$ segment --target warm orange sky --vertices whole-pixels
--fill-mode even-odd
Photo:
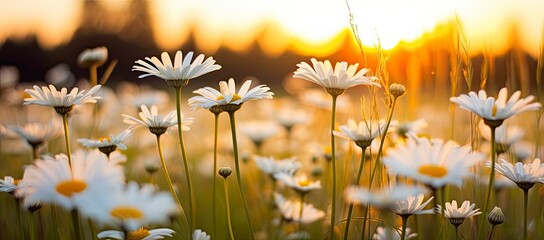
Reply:
[[[166,50],[172,50],[185,42],[192,32],[200,51],[211,54],[221,47],[225,47],[235,50],[244,50],[256,40],[268,54],[275,55],[289,50],[308,55],[326,55],[336,51],[340,46],[333,41],[338,34],[349,27],[348,11],[344,0],[201,0],[197,1],[183,0],[151,0],[145,1],[153,30],[153,38],[160,47]],[[416,41],[425,33],[433,31],[437,24],[455,20],[456,15],[465,28],[473,50],[478,51],[482,49],[484,43],[495,53],[500,53],[507,48],[510,26],[517,24],[522,47],[535,57],[541,43],[544,19],[544,1],[540,0],[414,0],[408,1],[402,0],[359,1],[351,0],[349,2],[363,42],[366,46],[374,46],[378,35],[383,46],[389,49],[395,46],[400,41]],[[11,37],[22,38],[31,34],[36,34],[40,43],[46,47],[53,47],[68,41],[81,23],[85,9],[83,1],[71,0],[0,0],[0,43]],[[130,0],[95,1],[112,15],[129,14],[128,8]]]

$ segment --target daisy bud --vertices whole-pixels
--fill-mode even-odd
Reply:
[[[106,61],[108,57],[108,51],[106,47],[102,46],[103,47],[99,47],[91,49],[86,49],[82,52],[80,54],[78,57],[78,62],[80,66],[84,67],[88,67],[94,65],[99,66],[103,65]]]
[[[395,96],[393,97],[397,98],[404,95],[406,91],[406,87],[401,84],[397,84],[395,83],[390,85],[389,90],[392,96]]]
[[[157,162],[153,161],[147,161],[144,165],[146,171],[151,175],[152,175],[157,171],[158,171],[160,166],[159,165]]]
[[[220,175],[226,179],[227,177],[231,175],[232,171],[233,170],[229,167],[221,167],[219,170],[219,175]]]
[[[488,217],[488,221],[493,225],[497,225],[503,223],[505,219],[505,217],[500,207],[494,207],[494,209],[490,212],[489,213],[487,217]]]

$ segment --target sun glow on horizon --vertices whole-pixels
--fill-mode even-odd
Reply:
[[[158,0],[143,2],[149,17],[153,41],[163,50],[174,50],[180,47],[192,37],[199,51],[213,55],[220,47],[239,52],[249,49],[253,44],[257,44],[269,55],[276,56],[288,51],[310,56],[327,56],[343,47],[346,30],[351,31],[348,10],[344,1],[308,0],[289,1],[285,0],[270,1],[264,0],[202,0],[197,2],[188,0]],[[480,53],[486,46],[494,54],[501,54],[515,43],[535,57],[541,44],[544,22],[544,3],[533,0],[523,0],[513,3],[508,0],[475,0],[471,1],[425,0],[404,1],[400,0],[360,1],[350,0],[349,4],[363,44],[367,48],[375,47],[379,41],[382,47],[387,50],[393,49],[400,43],[416,43],[436,31],[437,26],[459,19],[471,44],[471,51]],[[0,1],[0,44],[9,38],[23,38],[30,35],[36,35],[42,47],[51,48],[68,41],[79,26],[87,23],[80,21],[85,13],[85,2],[60,0],[45,5],[41,1],[33,0],[16,1]],[[118,14],[129,14],[130,0],[114,4],[107,1],[97,1],[98,5],[108,11]]]

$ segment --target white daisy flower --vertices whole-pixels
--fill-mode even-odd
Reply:
[[[73,88],[69,94],[67,88],[62,88],[59,92],[53,85],[49,85],[49,87],[40,87],[34,84],[33,89],[25,89],[25,92],[31,96],[30,98],[24,98],[24,105],[28,105],[33,104],[45,106],[51,106],[57,108],[61,107],[70,108],[75,105],[79,105],[87,103],[96,103],[98,99],[102,98],[98,96],[92,96],[100,89],[101,85],[97,85],[92,88],[87,92],[85,94],[85,90],[79,91],[78,88]]]
[[[124,150],[128,149],[124,143],[123,143],[126,139],[132,135],[132,132],[130,128],[127,128],[118,135],[116,136],[110,133],[109,137],[102,137],[96,140],[92,139],[81,138],[76,141],[80,142],[83,146],[93,148],[97,148],[103,152],[108,149],[108,154],[112,152],[117,148]]]
[[[273,177],[275,173],[283,172],[291,175],[295,173],[301,166],[300,162],[294,157],[278,160],[273,157],[268,157],[256,156],[253,158],[258,168],[262,171]]]
[[[421,133],[422,130],[428,126],[428,124],[426,120],[422,119],[417,119],[417,120],[406,122],[397,122],[393,125],[392,123],[391,127],[391,131],[396,133],[399,137],[408,138],[409,134],[413,134],[417,135],[417,134]]]
[[[193,233],[192,238],[194,240],[210,240],[211,237],[205,232],[200,229],[196,229]]]
[[[300,201],[291,201],[287,200],[280,194],[274,192],[274,197],[275,203],[282,215],[283,219],[290,221],[306,223],[311,223],[324,217],[325,217],[325,212],[315,208],[312,204],[303,203],[302,218],[300,212],[301,205]]]
[[[193,60],[194,52],[188,52],[183,59],[182,51],[177,51],[175,57],[173,64],[170,57],[166,51],[161,54],[161,61],[156,57],[146,57],[145,60],[139,60],[135,61],[136,65],[133,66],[132,71],[140,71],[145,73],[138,77],[142,78],[150,76],[155,76],[166,80],[169,85],[176,87],[182,87],[188,84],[189,80],[196,78],[213,71],[221,69],[221,65],[215,64],[213,57],[209,57],[204,60],[205,57],[202,53]]]
[[[407,198],[400,200],[396,201],[389,209],[391,211],[400,216],[408,216],[416,214],[432,214],[434,213],[433,209],[423,210],[430,202],[434,197],[430,197],[426,202],[423,202],[424,194],[417,195],[409,196]]]
[[[389,208],[395,205],[399,201],[407,199],[410,196],[418,195],[423,193],[426,191],[421,188],[416,186],[400,185],[396,185],[391,188],[392,189],[386,188],[378,190],[373,190],[371,193],[368,189],[355,186],[348,187],[345,192],[346,201],[350,203],[355,203],[359,204],[370,205],[381,208]]]
[[[388,150],[383,162],[390,173],[402,176],[406,176],[437,189],[449,184],[460,186],[463,182],[463,178],[469,175],[471,171],[471,167],[477,164],[485,158],[484,154],[472,152],[470,146],[460,146],[452,140],[445,143],[438,141],[431,142],[428,138],[417,138],[412,135],[407,141],[406,145],[400,145],[393,149]]]
[[[333,131],[333,135],[349,140],[354,141],[358,146],[363,147],[363,146],[368,147],[375,138],[382,134],[385,129],[385,121],[378,121],[380,122],[372,121],[373,122],[362,121],[357,123],[354,119],[348,119],[347,124],[339,126],[340,131]]]
[[[457,226],[463,223],[463,221],[467,218],[481,214],[482,212],[479,211],[479,209],[474,209],[475,207],[475,203],[470,204],[470,201],[464,201],[462,205],[458,208],[456,200],[454,200],[450,203],[451,202],[446,202],[445,205],[445,209],[444,213],[445,217],[449,219],[452,224]],[[439,208],[440,210],[440,205]]]
[[[59,125],[57,121],[51,121],[47,124],[40,122],[32,122],[28,123],[23,126],[8,126],[8,128],[17,134],[32,146],[38,146],[43,144],[56,137],[62,135],[62,129],[60,125]]]
[[[497,171],[513,182],[519,185],[518,186],[526,184],[531,186],[536,183],[544,183],[544,165],[539,158],[535,158],[531,163],[524,164],[520,162],[516,162],[515,165],[503,159],[499,159],[498,163],[495,166],[495,170]],[[489,163],[486,164],[490,167],[492,165]]]
[[[250,89],[252,81],[247,79],[236,94],[236,87],[234,79],[230,78],[228,82],[222,81],[219,83],[220,91],[210,87],[206,87],[193,91],[197,94],[201,95],[189,98],[189,105],[195,110],[201,108],[209,109],[214,106],[219,106],[232,104],[235,105],[240,105],[247,101],[263,99],[273,99],[274,92],[270,92],[270,88],[265,85],[259,85]]]
[[[401,236],[401,229],[396,230],[390,227],[385,227],[379,226],[373,236],[373,240],[400,240]],[[411,239],[417,237],[417,233],[411,233],[411,229],[406,227],[406,231],[405,240]]]
[[[0,181],[0,192],[5,192],[10,193],[14,192],[17,189],[18,183],[19,182],[12,177],[10,176],[5,176],[3,180],[1,178]]]
[[[175,232],[174,230],[167,228],[161,228],[149,230],[145,228],[138,228],[137,230],[129,232],[127,238],[125,238],[123,231],[113,230],[109,230],[98,233],[97,237],[100,239],[106,238],[109,239],[117,239],[122,240],[127,239],[136,240],[151,240],[162,239],[165,237],[172,237]]]
[[[161,130],[162,132],[161,134],[165,132],[167,128],[177,125],[177,118],[176,111],[172,111],[165,116],[159,115],[157,106],[153,105],[149,110],[147,106],[143,105],[141,107],[141,112],[139,113],[140,119],[130,116],[123,114],[125,124],[126,123],[131,124],[136,126],[141,125],[149,128],[152,132],[157,129]],[[180,113],[182,121],[182,131],[190,131],[189,125],[193,122],[193,118],[184,118],[183,113]]]
[[[302,175],[296,176],[288,174],[284,172],[279,172],[273,175],[276,180],[279,180],[296,191],[302,194],[305,194],[311,191],[316,189],[320,189],[321,187],[320,181],[310,181],[306,175]]]
[[[535,102],[531,103],[535,97],[530,96],[520,99],[521,93],[520,91],[516,91],[511,97],[507,99],[508,95],[508,88],[503,88],[499,91],[498,98],[488,97],[486,91],[481,90],[477,93],[473,91],[468,93],[468,95],[462,94],[457,97],[451,97],[450,101],[459,105],[463,109],[470,111],[478,115],[485,120],[492,121],[501,121],[524,112],[537,110],[541,108],[541,103]]]
[[[88,67],[94,65],[99,66],[103,65],[106,61],[108,57],[108,50],[106,47],[102,46],[101,47],[97,47],[92,49],[86,49],[79,54],[78,59],[77,59],[80,66],[84,67]]]
[[[311,59],[313,67],[308,64],[309,63],[303,62],[297,64],[298,69],[294,73],[294,77],[303,79],[314,83],[323,87],[328,90],[335,89],[344,90],[357,85],[370,85],[380,87],[376,77],[370,77],[364,76],[369,70],[365,68],[362,69],[357,72],[358,64],[350,65],[346,62],[337,62],[333,69],[331,62],[327,60],[324,62],[318,61],[314,58]],[[340,95],[339,93],[334,95]]]
[[[274,116],[279,124],[288,130],[290,130],[293,126],[301,124],[304,124],[308,122],[312,119],[312,117],[307,111],[300,109],[295,109],[288,107],[283,107],[276,110],[278,111]]]
[[[165,224],[169,222],[171,216],[177,213],[177,207],[171,195],[166,192],[156,192],[155,187],[149,184],[144,185],[140,188],[136,182],[129,182],[126,188],[121,190],[109,193],[106,197],[102,196],[91,196],[79,197],[82,204],[80,211],[96,221],[100,224],[114,224],[117,226],[122,227],[130,231],[136,231],[139,227],[153,224]]]
[[[18,197],[24,197],[24,203],[25,207],[33,206],[43,203],[53,203],[59,205],[68,210],[78,207],[80,207],[77,197],[87,197],[110,194],[121,189],[125,179],[123,168],[119,165],[109,163],[107,158],[97,150],[89,152],[83,151],[78,151],[73,155],[71,169],[67,156],[63,154],[56,155],[54,158],[45,156],[43,159],[36,160],[35,164],[26,167],[23,177],[15,194]]]
[[[511,126],[501,125],[495,129],[495,142],[500,145],[498,147],[504,146],[504,151],[514,144],[520,141],[524,136],[525,132],[522,128],[515,126]],[[490,127],[485,124],[482,120],[478,126],[481,135],[486,141],[491,141],[491,131]]]

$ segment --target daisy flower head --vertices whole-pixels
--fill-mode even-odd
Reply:
[[[422,130],[428,126],[428,124],[426,120],[422,119],[417,119],[417,120],[406,122],[398,122],[395,124],[391,126],[393,132],[399,137],[404,138],[408,138],[410,134],[416,134],[414,135],[420,134]]]
[[[89,139],[83,138],[76,140],[86,147],[94,148],[98,148],[99,150],[107,155],[114,151],[118,148],[122,150],[126,150],[127,148],[125,144],[123,143],[126,139],[132,135],[131,128],[128,128],[116,136],[110,133],[109,137],[102,137],[98,139]]]
[[[497,99],[492,97],[488,97],[486,91],[481,90],[477,93],[473,91],[466,94],[462,94],[457,97],[451,97],[450,101],[459,105],[463,109],[473,112],[483,118],[486,125],[494,128],[500,126],[504,120],[524,112],[537,110],[541,108],[541,104],[537,102],[531,102],[534,100],[534,96],[530,96],[520,99],[521,93],[520,91],[516,91],[508,98],[508,88],[502,88],[499,92]]]
[[[192,236],[192,240],[210,240],[211,237],[205,232],[200,229],[196,229],[193,233]]]
[[[96,150],[91,152],[81,151],[77,151],[72,158],[72,166],[70,167],[68,158],[65,154],[60,154],[53,157],[44,156],[43,159],[36,160],[34,165],[27,166],[22,179],[15,193],[16,197],[24,197],[24,206],[27,207],[38,205],[44,203],[52,203],[61,206],[66,210],[70,210],[81,206],[78,202],[80,198],[96,196],[105,196],[121,189],[125,181],[123,168],[119,165],[109,163],[107,157]]]
[[[340,95],[348,88],[359,85],[368,85],[380,87],[376,77],[368,77],[364,75],[370,70],[364,68],[358,71],[357,72],[358,64],[349,65],[349,67],[347,62],[337,62],[333,69],[331,62],[327,60],[323,62],[312,58],[311,60],[312,66],[305,62],[297,64],[298,69],[294,73],[294,77],[303,79],[319,85],[326,89],[328,93],[334,96]]]
[[[125,238],[123,231],[113,230],[109,230],[98,233],[97,237],[100,239],[117,239],[122,240],[127,239],[136,240],[151,240],[162,239],[165,237],[172,237],[175,232],[174,230],[168,228],[148,229],[140,227],[137,230],[129,232],[127,238]]]
[[[313,190],[321,188],[321,184],[319,180],[317,181],[310,181],[306,175],[302,175],[296,176],[283,172],[279,172],[273,175],[276,180],[279,180],[294,190],[301,194],[305,194],[308,193]]]
[[[381,121],[377,122],[376,121],[370,122],[365,121],[357,122],[352,119],[348,119],[347,124],[339,126],[340,131],[333,131],[333,135],[349,140],[354,141],[359,147],[364,148],[368,147],[376,137],[380,135],[385,129],[385,121]]]
[[[215,106],[219,106],[224,111],[230,112],[238,110],[243,103],[250,100],[269,99],[273,98],[274,93],[270,91],[270,88],[265,85],[259,85],[250,89],[252,81],[247,79],[236,94],[236,87],[234,79],[230,78],[228,82],[222,81],[219,83],[220,91],[210,87],[206,87],[193,91],[197,94],[201,96],[196,96],[189,99],[189,104],[193,110],[201,108],[209,109]]]
[[[8,126],[8,130],[9,129],[14,132],[26,141],[30,146],[36,147],[41,145],[56,137],[60,136],[62,133],[62,129],[58,122],[53,120],[48,123],[36,122],[32,122],[28,123],[23,126]]]
[[[10,176],[5,176],[4,179],[0,179],[0,192],[3,192],[12,193],[17,189],[18,183],[19,181]]]
[[[395,205],[397,201],[405,200],[410,196],[418,195],[423,193],[426,191],[421,188],[416,186],[402,185],[396,185],[390,188],[384,188],[379,190],[375,190],[371,192],[368,189],[355,186],[348,187],[345,191],[346,202],[368,205],[371,205],[380,208],[389,208]]]
[[[130,116],[123,114],[124,122],[130,124],[134,126],[144,126],[148,128],[153,134],[160,135],[166,132],[167,128],[177,125],[177,118],[176,111],[171,111],[165,116],[158,114],[158,108],[154,104],[150,109],[145,105],[141,105],[141,112],[139,113],[140,119]],[[182,131],[190,131],[189,125],[193,122],[193,118],[185,118],[181,112],[182,126]]]
[[[256,156],[253,158],[258,168],[262,171],[273,177],[277,173],[282,172],[286,173],[290,175],[294,174],[301,166],[300,162],[294,157],[278,160],[273,157]]]
[[[105,225],[112,224],[126,229],[129,231],[136,231],[139,227],[154,224],[165,224],[169,222],[171,216],[177,213],[177,208],[173,198],[168,192],[155,192],[156,188],[149,184],[140,187],[137,182],[129,182],[125,189],[121,189],[117,191],[109,193],[106,197],[101,197],[91,196],[80,199],[82,206],[80,209],[83,214],[97,221],[97,223]]]
[[[446,218],[450,219],[450,221],[453,225],[458,226],[463,223],[463,221],[467,218],[481,214],[482,212],[479,211],[479,209],[474,209],[475,207],[475,203],[470,204],[470,201],[464,201],[460,207],[459,208],[455,199],[451,203],[446,201],[445,205],[445,209],[444,214]]]
[[[83,67],[87,68],[94,65],[98,67],[99,66],[103,65],[106,61],[108,57],[108,50],[106,47],[102,46],[101,47],[97,47],[92,49],[86,49],[80,53],[77,60],[78,60],[78,64]]]
[[[299,201],[294,201],[286,200],[282,195],[278,193],[274,193],[274,200],[276,205],[282,214],[282,218],[288,221],[300,222],[305,223],[311,223],[324,217],[325,217],[325,212],[321,210],[317,209],[311,204],[303,203],[302,208],[302,216],[300,212],[301,202]]]
[[[521,188],[525,190],[529,189],[536,183],[544,183],[544,165],[539,158],[535,158],[531,163],[524,164],[520,162],[513,164],[503,159],[499,159],[499,161],[496,165],[494,169],[516,184]],[[491,164],[489,163],[486,165],[491,166]]]
[[[62,88],[59,92],[53,85],[49,85],[49,87],[40,87],[34,84],[33,89],[25,89],[25,92],[31,96],[31,97],[24,99],[24,105],[29,105],[33,104],[45,106],[50,106],[54,108],[58,114],[66,114],[72,110],[74,106],[83,104],[88,103],[96,103],[98,99],[102,98],[99,96],[92,96],[100,89],[101,85],[97,85],[92,88],[86,93],[85,90],[79,91],[79,88],[73,88],[69,94],[67,88]]]
[[[205,56],[202,54],[198,55],[193,61],[194,52],[189,52],[183,57],[182,51],[177,51],[173,63],[168,53],[164,51],[161,55],[161,60],[154,56],[150,58],[146,56],[145,60],[138,60],[134,62],[137,63],[133,66],[132,71],[145,72],[138,77],[142,78],[150,76],[155,76],[164,79],[168,85],[177,88],[186,86],[190,80],[211,72],[221,69],[221,65],[215,64],[213,57],[209,57],[204,60]]]
[[[432,214],[434,213],[433,209],[423,210],[430,202],[434,197],[430,197],[426,202],[423,202],[424,194],[417,195],[409,196],[407,198],[400,200],[396,201],[389,209],[396,214],[400,216],[408,216],[416,214]]]
[[[273,121],[267,120],[255,120],[246,122],[240,125],[240,129],[253,143],[259,147],[265,140],[269,139],[278,134],[279,130],[277,123]]]
[[[390,173],[402,176],[406,176],[425,184],[430,187],[437,189],[449,184],[460,186],[463,182],[463,178],[467,176],[471,173],[471,167],[484,160],[485,155],[477,152],[472,152],[470,146],[460,146],[453,141],[441,142],[443,141],[432,141],[426,138],[418,138],[412,135],[407,141],[406,145],[400,145],[393,149],[388,150],[383,160],[384,164]]]
[[[400,240],[401,238],[401,229],[396,230],[390,227],[385,227],[379,226],[374,234],[372,239],[375,240]],[[411,233],[411,229],[406,227],[406,231],[405,240],[411,239],[417,237],[417,233]]]

